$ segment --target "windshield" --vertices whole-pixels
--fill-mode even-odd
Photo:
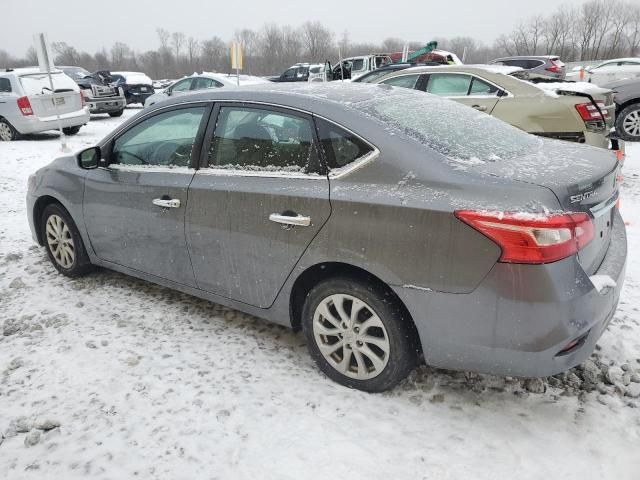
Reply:
[[[92,75],[91,74],[91,73],[84,69],[80,67],[72,67],[70,68],[63,68],[64,73],[66,74],[75,80],[79,80]]]
[[[34,74],[21,75],[20,80],[24,90],[27,95],[37,95],[50,93],[51,87],[48,75],[45,73],[38,73]],[[54,89],[57,91],[75,91],[79,90],[77,84],[68,76],[64,72],[51,73]]]
[[[378,95],[371,99],[357,104],[364,112],[381,121],[389,127],[399,130],[423,144],[457,162],[469,165],[510,159],[537,150],[542,144],[541,140],[484,113],[478,112],[468,107],[447,99],[424,93],[403,89],[390,89],[387,95]]]

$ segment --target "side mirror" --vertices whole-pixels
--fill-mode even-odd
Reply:
[[[99,147],[91,147],[80,152],[77,156],[79,167],[85,169],[94,169],[98,167],[100,162],[101,156],[101,151]]]

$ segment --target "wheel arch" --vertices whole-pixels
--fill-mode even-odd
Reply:
[[[360,267],[345,263],[339,262],[323,262],[312,265],[302,272],[296,279],[292,287],[289,302],[289,310],[291,326],[295,331],[301,330],[302,311],[305,300],[312,288],[327,279],[335,277],[347,277],[366,282],[374,283],[386,291],[402,310],[405,318],[407,318],[421,348],[422,349],[416,325],[409,311],[404,303],[388,284],[375,275]]]
[[[73,218],[68,210],[61,201],[54,197],[49,195],[43,195],[37,199],[33,207],[32,216],[33,222],[35,229],[37,241],[40,246],[44,246],[44,240],[42,237],[41,221],[44,210],[48,205],[57,204],[67,212],[71,218]]]
[[[636,98],[632,98],[620,104],[616,104],[616,117],[626,108],[632,105],[636,104],[640,104],[640,97]]]

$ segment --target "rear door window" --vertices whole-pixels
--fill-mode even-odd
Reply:
[[[208,156],[208,166],[212,168],[261,172],[309,173],[316,174],[321,171],[315,145],[311,120],[305,116],[275,110],[229,106],[224,106],[220,109]]]
[[[431,74],[427,86],[427,92],[437,95],[451,97],[465,96],[468,94],[472,78],[470,75],[437,73],[438,74]]]
[[[414,75],[404,75],[396,77],[391,78],[380,83],[388,85],[407,88],[415,88],[418,79],[421,75],[416,74]]]
[[[352,63],[352,70],[357,71],[363,70],[364,68],[364,59],[354,59]]]
[[[498,94],[499,89],[495,86],[484,81],[476,77],[473,77],[470,90],[469,91],[469,96],[494,96]]]
[[[319,139],[321,151],[330,173],[336,174],[340,172],[350,165],[366,156],[374,151],[373,147],[358,137],[339,126],[322,119],[316,118],[315,120]]]

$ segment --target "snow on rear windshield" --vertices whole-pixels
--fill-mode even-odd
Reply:
[[[520,155],[537,151],[542,144],[542,140],[513,127],[487,114],[479,112],[461,104],[429,94],[395,88],[386,95],[376,95],[371,99],[357,104],[358,109],[381,121],[389,127],[398,130],[451,159],[458,164],[469,165],[511,159]]]
[[[27,95],[51,94],[51,86],[47,73],[38,73],[36,74],[21,75],[20,79],[21,83]],[[55,91],[64,90],[79,91],[79,88],[75,82],[68,76],[61,72],[51,74]]]

